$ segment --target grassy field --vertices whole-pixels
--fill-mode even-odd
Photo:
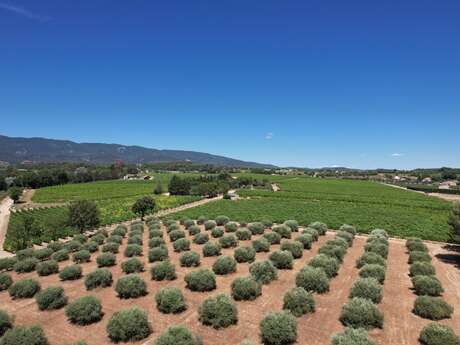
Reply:
[[[390,187],[373,182],[330,179],[321,179],[304,177],[252,175],[257,178],[268,178],[273,182],[278,184],[281,190],[277,192],[272,192],[265,190],[240,190],[239,194],[244,199],[237,201],[223,200],[184,211],[175,216],[180,217],[188,217],[195,218],[203,214],[212,217],[222,214],[226,215],[237,221],[254,221],[265,217],[276,222],[281,222],[287,219],[297,219],[303,226],[313,221],[321,221],[327,223],[331,228],[336,229],[343,223],[350,223],[356,226],[360,232],[367,232],[374,228],[385,228],[392,236],[405,237],[417,236],[426,239],[440,241],[449,241],[449,227],[446,223],[450,207],[450,203],[418,193]]]

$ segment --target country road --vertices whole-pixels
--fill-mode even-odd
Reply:
[[[13,203],[12,199],[8,197],[6,197],[1,201],[0,206],[0,258],[8,257],[12,256],[12,254],[3,250],[3,246],[8,226],[10,214],[10,208]]]

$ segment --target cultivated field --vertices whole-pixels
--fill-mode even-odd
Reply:
[[[278,185],[281,189],[276,192],[260,189],[237,191],[242,198],[238,201],[223,200],[179,213],[178,217],[195,218],[203,214],[213,217],[224,214],[237,221],[254,221],[262,219],[269,219],[275,222],[280,222],[286,219],[297,219],[301,225],[305,225],[319,219],[328,224],[331,228],[336,229],[345,223],[352,224],[361,232],[366,233],[375,228],[385,228],[391,236],[407,238],[415,236],[423,239],[446,242],[450,240],[449,229],[447,219],[451,204],[443,200],[418,193],[390,187],[374,182],[333,179],[322,179],[297,176],[287,176],[251,175],[237,174],[238,177],[249,176],[260,179],[266,178]]]
[[[203,224],[197,227],[187,224],[188,228],[170,223],[169,228],[152,221],[150,227],[143,225],[143,233],[136,224],[123,239],[116,255],[116,264],[106,268],[112,273],[113,285],[108,287],[99,287],[88,291],[85,287],[85,278],[98,267],[97,259],[106,244],[120,238],[107,239],[98,235],[92,241],[101,241],[97,251],[91,254],[90,261],[80,263],[84,276],[75,280],[61,281],[57,273],[39,277],[36,271],[25,273],[8,272],[15,282],[27,278],[37,279],[43,289],[50,286],[62,286],[70,304],[83,295],[92,295],[100,299],[104,315],[101,320],[84,326],[73,325],[68,319],[64,308],[54,310],[40,311],[34,298],[12,298],[7,291],[0,292],[0,304],[2,309],[15,316],[15,325],[42,325],[51,345],[60,345],[84,340],[89,345],[111,344],[106,328],[113,314],[120,310],[134,306],[138,306],[146,311],[153,331],[150,335],[131,344],[152,344],[169,326],[178,324],[183,325],[202,338],[204,345],[219,344],[237,345],[246,338],[257,344],[261,344],[259,323],[270,312],[280,312],[283,308],[283,296],[298,284],[298,277],[303,267],[309,264],[313,266],[313,259],[319,252],[330,258],[343,256],[343,260],[337,260],[338,270],[336,276],[331,272],[328,291],[312,292],[315,308],[295,318],[297,326],[297,344],[330,344],[332,335],[345,329],[340,319],[342,307],[347,302],[354,283],[359,278],[360,270],[355,263],[370,248],[365,248],[367,237],[357,235],[352,241],[353,228],[347,227],[347,233],[328,232],[309,244],[314,237],[314,231],[300,229],[296,230],[295,223],[288,223],[293,231],[283,227],[248,226],[249,230],[239,228],[236,224],[213,228],[209,222],[207,231]],[[220,256],[241,257],[234,252],[241,247],[253,247],[259,250],[255,255],[255,262],[270,260],[278,267],[277,279],[268,282],[261,287],[261,294],[253,295],[254,300],[238,300],[230,299],[237,309],[237,323],[218,329],[202,324],[199,318],[200,307],[205,299],[221,293],[232,296],[232,283],[236,278],[250,275],[251,262],[237,262],[235,272],[216,275],[216,288],[206,292],[191,291],[184,280],[186,274],[205,268],[221,273],[229,265],[223,265],[220,270],[213,266],[217,260],[217,256],[203,257],[203,244],[194,243],[206,233],[211,242],[221,242],[224,246],[232,243],[229,237],[252,238],[233,242],[234,247],[222,248]],[[430,322],[412,312],[417,296],[412,289],[408,260],[409,254],[402,240],[389,240],[387,260],[384,254],[380,255],[386,278],[382,283],[383,299],[374,305],[383,315],[383,328],[370,326],[369,338],[379,345],[419,345],[418,338],[422,328]],[[426,249],[433,262],[436,276],[444,288],[443,299],[455,308],[451,317],[437,322],[450,326],[460,334],[460,279],[457,254],[440,245],[416,243],[417,250]],[[141,243],[138,236],[142,237],[141,254],[138,258],[144,265],[145,271],[137,274],[146,282],[147,295],[136,298],[119,298],[115,289],[118,279],[126,275],[120,265],[128,259],[125,254],[128,242]],[[164,287],[177,287],[185,297],[186,309],[172,314],[161,312],[156,306],[155,295]],[[158,281],[151,278],[150,267],[158,264],[157,257],[149,249],[167,247],[168,257],[175,268],[176,279]],[[190,242],[190,250],[199,254],[200,267],[181,267],[181,256],[191,251],[179,251],[187,240],[179,239],[184,235]],[[289,268],[289,262],[272,256],[281,248],[290,250],[296,257]],[[59,262],[59,270],[74,263],[70,260],[74,254],[70,253],[70,259]],[[302,244],[300,252],[293,242],[285,238],[278,244],[281,236],[291,238]],[[345,250],[327,251],[323,248],[338,246]],[[274,242],[266,248],[261,236]],[[387,242],[379,232],[379,243]],[[78,249],[73,241],[67,249]],[[324,272],[330,272],[330,266],[324,266]],[[46,260],[46,255],[42,252],[39,258]],[[163,236],[164,245],[157,239]],[[323,231],[323,227],[317,226],[318,231]],[[171,239],[179,238],[175,243]]]

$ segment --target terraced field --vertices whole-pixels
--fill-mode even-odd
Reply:
[[[177,217],[196,218],[203,214],[215,217],[221,214],[225,214],[238,221],[254,221],[260,219],[268,219],[278,222],[288,219],[297,219],[303,226],[315,220],[320,220],[328,224],[331,228],[336,229],[343,223],[349,223],[355,226],[359,232],[366,233],[375,228],[385,228],[391,236],[405,238],[414,236],[429,240],[448,242],[450,238],[450,232],[447,219],[451,204],[443,200],[418,193],[394,188],[373,182],[332,179],[323,179],[304,177],[253,175],[236,174],[239,176],[250,176],[261,179],[266,178],[280,187],[280,191],[275,192],[259,189],[237,191],[242,198],[238,201],[223,200],[179,213]]]

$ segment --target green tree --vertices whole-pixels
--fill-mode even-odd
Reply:
[[[456,242],[460,242],[460,202],[457,202],[453,204],[453,206],[451,212],[449,216],[448,222],[452,230],[452,234],[453,238]]]
[[[85,200],[81,200],[72,203],[69,207],[69,224],[74,227],[78,229],[82,232],[85,230],[96,227],[100,224],[100,213],[97,204],[93,201]]]
[[[32,240],[35,236],[39,236],[41,231],[39,226],[36,223],[34,218],[30,215],[25,214],[22,218],[19,226],[15,227],[14,236],[15,249],[18,250],[26,248],[31,244]]]
[[[160,181],[158,181],[153,191],[153,193],[157,195],[161,195],[163,192],[163,187]]]
[[[140,215],[142,220],[143,220],[145,214],[153,211],[155,207],[155,201],[152,197],[146,196],[139,199],[133,204],[132,209],[133,212]]]
[[[9,190],[9,195],[11,199],[12,199],[14,203],[17,203],[19,200],[22,194],[22,189],[18,187],[11,187]]]
[[[188,178],[180,178],[179,176],[175,175],[171,178],[171,179],[169,183],[169,187],[168,189],[171,195],[189,195],[191,190],[191,184]]]

